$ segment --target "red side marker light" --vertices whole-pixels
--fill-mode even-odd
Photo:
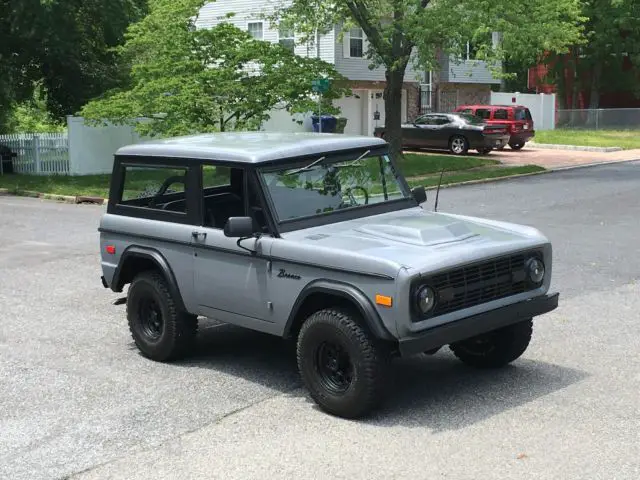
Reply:
[[[114,245],[107,245],[105,249],[107,254],[113,255],[116,253],[116,249]]]

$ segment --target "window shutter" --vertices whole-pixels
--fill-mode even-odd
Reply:
[[[343,41],[343,54],[344,58],[350,58],[350,34],[349,30],[345,30],[344,32]]]
[[[366,58],[368,49],[369,49],[369,44],[368,40],[366,36],[363,31],[362,35],[363,37],[363,58]]]

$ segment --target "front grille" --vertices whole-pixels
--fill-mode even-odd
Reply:
[[[536,288],[527,281],[525,269],[525,261],[531,256],[520,253],[508,256],[496,258],[479,263],[459,268],[433,276],[429,283],[436,292],[437,300],[432,315],[440,315],[520,293]]]

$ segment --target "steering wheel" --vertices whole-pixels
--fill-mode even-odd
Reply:
[[[365,200],[364,204],[367,205],[369,200],[369,195],[367,190],[362,186],[357,185],[353,187],[349,187],[344,194],[348,195],[352,203],[352,205],[358,205],[358,203],[352,193],[353,190],[358,190],[362,192],[363,192]]]
[[[157,203],[157,199],[163,196],[167,191],[170,185],[177,182],[184,183],[185,181],[185,176],[173,176],[166,179],[155,194],[153,198],[149,202],[151,207],[155,207]]]

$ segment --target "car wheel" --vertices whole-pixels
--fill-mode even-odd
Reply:
[[[331,414],[346,418],[357,418],[368,414],[378,405],[382,398],[386,366],[388,359],[383,347],[377,344],[375,340],[357,321],[357,317],[349,311],[338,309],[325,309],[312,314],[304,323],[298,336],[297,347],[297,363],[302,380],[310,395],[322,410]]]
[[[478,153],[482,155],[486,155],[490,153],[493,149],[491,148],[481,148],[483,149],[478,149]]]
[[[128,292],[127,301],[127,315],[130,332],[137,347],[144,356],[153,360],[162,362],[178,359],[185,355],[194,345],[197,332],[197,317],[180,311],[176,306],[175,300],[172,296],[165,278],[156,271],[147,271],[137,275],[132,282]]]
[[[512,362],[521,356],[527,348],[530,342],[532,334],[532,320],[530,319],[453,344],[449,346],[457,358],[467,365],[480,368],[497,368],[502,367]]]
[[[459,155],[463,155],[467,153],[469,148],[468,141],[464,136],[456,135],[450,139],[449,144],[449,150],[454,154]]]
[[[500,151],[504,150],[505,146],[503,145],[499,146],[498,147],[497,145],[496,150]]]
[[[524,142],[522,143],[509,143],[510,148],[513,150],[521,150],[524,146]]]

